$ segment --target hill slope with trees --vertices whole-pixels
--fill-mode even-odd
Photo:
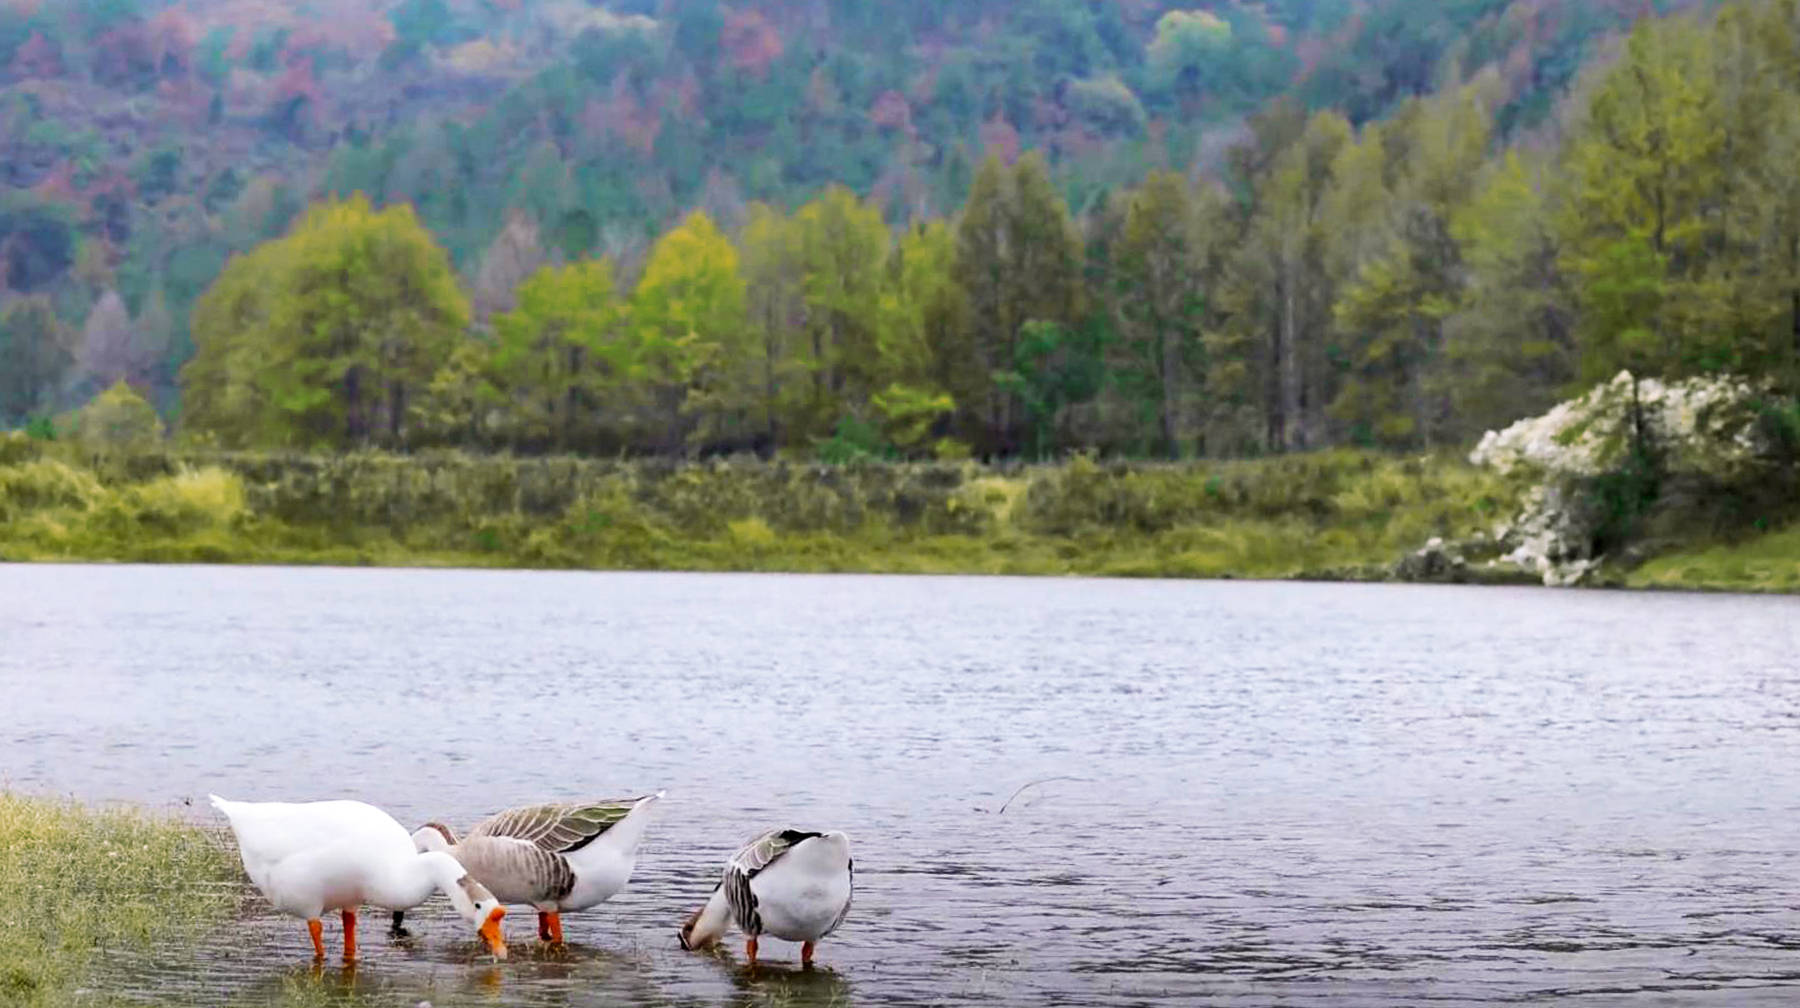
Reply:
[[[1489,74],[1492,132],[1507,138],[1542,129],[1581,66],[1644,13],[1686,5],[1635,0],[1460,0],[1421,6],[1404,0],[1207,0],[1186,5],[1150,0],[1064,0],[876,5],[803,0],[605,0],[422,0],[369,4],[329,0],[294,7],[257,0],[8,0],[0,5],[0,252],[0,420],[15,422],[77,404],[120,379],[134,384],[172,418],[180,410],[178,371],[193,357],[192,309],[231,256],[285,233],[309,202],[362,191],[379,206],[409,203],[468,288],[476,323],[512,302],[516,285],[541,261],[612,257],[619,281],[633,279],[659,236],[697,208],[737,239],[760,202],[785,213],[838,184],[872,205],[891,229],[956,214],[988,155],[1010,162],[1034,150],[1075,221],[1098,220],[1152,169],[1221,180],[1271,107],[1336,110],[1353,126],[1390,117],[1411,98]]]

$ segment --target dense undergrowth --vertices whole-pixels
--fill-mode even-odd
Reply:
[[[0,443],[0,559],[493,566],[558,568],[1051,574],[1202,577],[1384,577],[1395,560],[1431,537],[1464,538],[1492,525],[1516,494],[1503,480],[1455,460],[1334,452],[1250,461],[1181,464],[1107,463],[1080,457],[1059,465],[991,467],[969,464],[823,466],[741,460],[682,463],[447,454],[322,456],[152,451],[107,454],[15,437]]]
[[[0,792],[0,925],[0,1004],[27,1008],[74,1003],[97,961],[124,948],[148,949],[215,924],[232,912],[237,895],[238,870],[232,852],[197,828],[169,819],[129,810],[101,810]]]

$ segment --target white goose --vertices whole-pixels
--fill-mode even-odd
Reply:
[[[441,853],[420,853],[403,827],[384,811],[359,801],[340,800],[305,803],[235,802],[211,795],[211,804],[228,818],[237,840],[244,868],[255,885],[278,910],[306,920],[317,959],[325,956],[320,916],[328,910],[341,910],[345,960],[356,958],[355,923],[356,908],[366,903],[393,910],[405,910],[426,901],[434,890],[442,890],[498,958],[507,955],[500,924],[505,908],[454,859]]]
[[[554,943],[563,942],[560,913],[585,910],[618,894],[630,879],[651,809],[665,792],[634,798],[528,806],[502,811],[477,824],[460,842],[448,827],[432,822],[412,833],[412,843],[421,851],[442,851],[452,856],[503,903],[532,905],[538,912],[540,939]],[[404,915],[395,914],[394,929],[399,931]]]
[[[760,835],[735,853],[724,868],[722,880],[706,903],[686,918],[679,933],[683,949],[699,949],[721,938],[733,922],[746,937],[746,953],[750,967],[756,964],[759,937],[765,934],[788,941],[802,942],[801,964],[811,966],[816,942],[836,930],[847,917],[853,898],[853,866],[847,833],[838,832],[819,833],[777,828]]]

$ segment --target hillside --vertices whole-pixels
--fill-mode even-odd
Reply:
[[[1249,137],[1246,118],[1282,96],[1342,111],[1354,124],[1388,115],[1401,101],[1494,68],[1504,90],[1495,120],[1507,135],[1540,125],[1586,59],[1649,8],[1642,0],[1280,0],[1178,4],[1149,0],[838,4],[817,0],[606,0],[413,0],[375,4],[330,0],[294,5],[246,0],[7,0],[0,8],[0,304],[43,297],[56,318],[12,322],[57,328],[66,358],[0,383],[0,419],[76,405],[121,376],[144,388],[166,413],[177,409],[176,373],[192,353],[189,312],[230,254],[282,233],[301,207],[325,194],[365,191],[379,203],[408,202],[468,277],[513,208],[527,213],[550,250],[568,258],[609,252],[629,268],[684,211],[702,206],[729,229],[743,222],[750,200],[794,206],[835,182],[874,199],[891,223],[956,212],[984,155],[1041,151],[1075,214],[1086,215],[1155,166],[1222,174],[1230,148]]]

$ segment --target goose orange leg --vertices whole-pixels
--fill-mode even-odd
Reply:
[[[801,962],[804,967],[811,967],[813,962],[815,947],[815,942],[811,941],[807,941],[802,944],[801,953]]]
[[[560,914],[554,911],[548,912],[538,911],[540,940],[555,944],[562,944],[564,939],[560,922]]]
[[[356,959],[356,915],[354,910],[345,909],[341,913],[344,941],[344,960],[349,961]]]
[[[323,929],[321,920],[317,918],[311,918],[306,921],[315,953],[315,960],[321,960],[325,958],[325,949],[322,936]]]
[[[750,936],[746,942],[746,954],[749,967],[755,968],[757,960],[758,938],[754,936]]]

